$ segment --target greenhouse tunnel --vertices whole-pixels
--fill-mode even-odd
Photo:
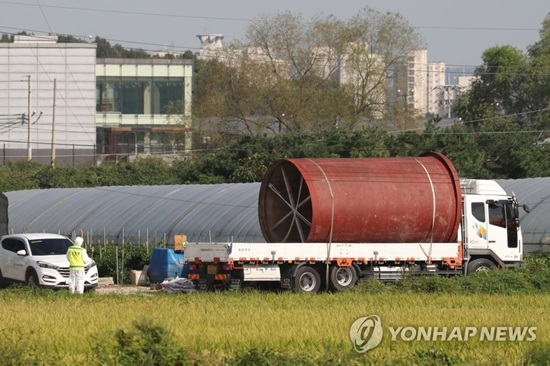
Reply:
[[[88,188],[76,188],[10,191],[4,193],[8,201],[9,233],[40,232],[58,233],[71,237],[82,235],[89,243],[125,243],[174,246],[174,235],[187,235],[187,242],[252,242],[265,243],[258,219],[258,200],[260,183],[237,183],[233,184],[142,186],[119,186]],[[530,214],[520,209],[520,219],[522,223],[525,252],[539,251],[550,252],[550,178],[530,178],[514,180],[497,180],[507,193],[516,195],[520,203],[530,206]]]

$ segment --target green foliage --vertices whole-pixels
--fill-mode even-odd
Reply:
[[[536,290],[532,282],[533,278],[527,271],[521,270],[491,270],[493,271],[481,272],[462,277],[456,278],[457,282],[456,286],[459,292],[464,293],[501,294],[521,294],[534,293]]]
[[[523,361],[523,366],[533,366],[550,365],[550,344],[547,342],[534,342],[528,349],[525,354],[524,363]]]
[[[460,177],[472,177],[480,179],[521,178],[550,175],[550,145],[538,143],[538,138],[510,118],[480,123],[477,127],[458,123],[446,128],[436,127],[435,120],[429,122],[421,133],[409,131],[393,135],[378,127],[370,127],[351,132],[335,128],[316,133],[291,133],[272,135],[242,135],[222,147],[196,155],[193,159],[177,160],[170,165],[158,157],[151,157],[117,164],[106,162],[99,166],[65,167],[53,168],[23,161],[0,166],[0,191],[12,191],[26,189],[68,188],[85,187],[139,185],[208,184],[250,182],[260,182],[268,168],[274,161],[284,158],[354,158],[408,156],[416,156],[428,151],[442,152],[452,161]]]
[[[361,282],[356,286],[349,291],[371,294],[376,294],[385,293],[389,291],[389,287],[382,282],[370,276],[367,280]]]
[[[229,364],[235,366],[247,366],[262,365],[285,366],[290,366],[299,364],[302,365],[313,365],[310,358],[308,363],[308,359],[297,360],[296,358],[276,352],[272,350],[252,348],[245,352],[236,356]]]
[[[151,366],[160,366],[169,365],[180,366],[194,364],[188,360],[186,352],[181,346],[173,341],[171,333],[163,327],[155,324],[150,320],[145,319],[133,322],[132,329],[128,330],[120,329],[116,330],[115,335],[116,344],[111,348],[100,343],[96,344],[96,356],[100,364],[114,364],[122,366],[132,366],[136,365]]]
[[[86,248],[91,258],[93,258],[97,264],[98,268],[99,277],[112,277],[116,282],[118,277],[120,283],[126,284],[130,283],[132,270],[142,270],[145,265],[150,263],[151,253],[150,247],[128,243],[124,245],[111,244],[103,245],[87,245]]]
[[[455,357],[451,356],[445,351],[441,349],[433,348],[428,349],[417,350],[412,358],[411,364],[440,366],[441,365],[451,366],[456,364]]]
[[[113,46],[105,39],[97,36],[93,42],[97,44],[96,57],[99,58],[151,58],[151,55],[146,51],[142,49],[132,49],[124,48],[121,44],[116,44]]]
[[[270,349],[252,347],[242,352],[232,358],[226,359],[224,364],[230,366],[254,366],[259,365],[282,366],[289,366],[300,365],[304,366],[329,365],[339,366],[363,365],[365,361],[359,358],[358,354],[348,355],[336,355],[328,354],[314,355],[301,353],[297,354],[289,352],[281,352]]]
[[[39,165],[31,162],[23,161],[19,161],[14,163],[8,163],[0,168],[0,183],[1,191],[7,191],[27,189],[35,189],[39,188],[33,177],[41,168]]]
[[[532,254],[525,257],[525,266],[519,269],[495,270],[475,273],[465,276],[446,277],[435,275],[428,275],[420,277],[415,277],[407,273],[398,281],[385,284],[373,278],[366,280],[351,291],[363,292],[371,294],[388,293],[425,293],[444,294],[448,293],[457,294],[505,294],[510,295],[521,294],[550,293],[550,256],[546,254]]]

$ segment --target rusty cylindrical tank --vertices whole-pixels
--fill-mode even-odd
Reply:
[[[372,243],[437,242],[448,242],[456,240],[461,213],[461,193],[458,175],[451,161],[440,153],[427,153],[417,157],[385,158],[354,158],[284,159],[271,164],[260,186],[258,211],[261,229],[266,242],[368,242]]]

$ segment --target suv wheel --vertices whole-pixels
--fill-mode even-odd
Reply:
[[[6,284],[1,271],[0,269],[0,288],[1,288],[5,287],[5,283]]]
[[[30,288],[35,289],[40,287],[39,284],[38,277],[35,271],[33,270],[31,270],[28,275],[27,280],[27,284]]]

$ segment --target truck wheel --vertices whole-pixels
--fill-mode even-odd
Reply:
[[[0,271],[0,288],[4,288],[6,283],[5,282],[3,277],[2,274],[1,269]]]
[[[345,291],[351,288],[356,285],[357,279],[357,274],[355,269],[353,266],[345,267],[332,266],[330,273],[330,280],[332,289],[338,291]]]
[[[317,293],[321,286],[321,281],[320,276],[317,270],[312,267],[308,266],[303,266],[298,268],[294,276],[294,290],[298,292],[304,292]]]
[[[468,263],[468,268],[467,273],[470,274],[476,272],[482,272],[490,270],[496,268],[495,264],[491,261],[487,259],[483,258],[480,258],[473,260]]]
[[[30,288],[35,289],[40,287],[39,284],[38,277],[35,271],[33,270],[31,270],[28,275],[27,280],[27,284]]]

